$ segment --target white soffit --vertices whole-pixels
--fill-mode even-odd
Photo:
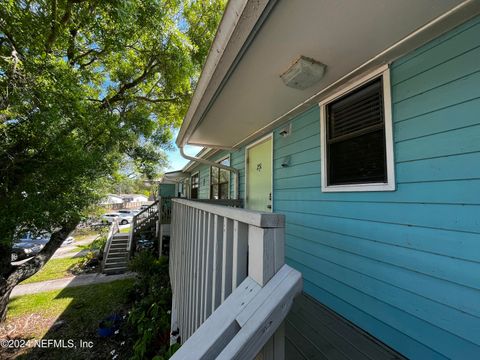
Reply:
[[[190,128],[185,139],[188,144],[212,147],[234,148],[249,142],[252,137],[272,126],[272,122],[281,118],[298,106],[348,74],[438,17],[450,11],[462,3],[469,4],[468,11],[478,11],[478,1],[443,0],[404,0],[400,1],[368,0],[357,1],[347,0],[278,0],[264,24],[206,113],[196,114],[200,121],[194,129]],[[291,89],[283,84],[280,75],[301,55],[312,58],[328,66],[325,75],[321,81],[306,90]],[[443,21],[429,31],[434,34],[416,36],[417,46],[419,41],[424,42],[467,19],[465,13],[455,10],[456,18],[450,21]],[[403,47],[402,52],[410,50]],[[380,61],[392,60],[384,58]]]

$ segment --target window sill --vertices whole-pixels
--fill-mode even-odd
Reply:
[[[389,191],[395,191],[396,189],[395,184],[385,183],[373,183],[371,184],[362,184],[342,185],[322,186],[322,192],[368,192]]]

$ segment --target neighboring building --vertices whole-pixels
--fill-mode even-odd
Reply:
[[[414,359],[476,359],[480,353],[480,15],[479,1],[346,1],[264,1],[256,8],[251,1],[230,2],[200,80],[187,116],[177,139],[179,147],[189,144],[206,147],[197,157],[238,169],[238,177],[224,169],[192,161],[177,174],[176,193],[183,197],[215,200],[239,197],[247,209],[285,214],[286,218],[285,262],[302,273],[305,293],[319,304],[339,314],[406,357]],[[290,344],[302,343],[320,347],[315,312],[304,318],[301,327],[287,326],[287,346],[297,359],[309,358]]]
[[[147,202],[149,201],[147,196],[139,194],[119,194],[118,196],[123,199],[124,202],[127,203],[140,203]]]
[[[110,205],[119,204],[123,204],[123,199],[119,196],[113,194],[109,194],[99,203],[102,205]]]

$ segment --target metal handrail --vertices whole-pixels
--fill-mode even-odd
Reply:
[[[127,251],[132,257],[135,250],[136,244],[136,232],[138,227],[146,221],[147,221],[151,218],[151,214],[158,213],[157,205],[159,200],[156,200],[149,206],[137,214],[133,216],[132,222],[129,234],[129,240],[127,246]],[[147,216],[143,215],[147,214]]]
[[[155,201],[153,201],[155,202],[151,204],[146,208],[135,215],[134,214],[134,218],[139,216],[145,212],[146,212],[150,209],[155,205],[157,204],[157,200]]]

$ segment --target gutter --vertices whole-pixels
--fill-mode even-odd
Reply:
[[[201,151],[194,155],[195,158],[203,158],[207,156],[213,156],[217,151],[218,153],[218,149],[206,148],[208,147],[203,146],[203,148]],[[194,165],[195,167],[196,161],[190,161],[183,167],[182,171],[189,172]]]
[[[239,177],[240,173],[238,169],[211,161],[197,157],[190,156],[185,154],[184,151],[183,146],[178,146],[178,147],[180,151],[180,155],[184,158],[188,160],[200,163],[211,166],[217,167],[217,168],[233,172],[235,176],[235,184],[234,188],[235,192],[234,197],[237,200],[239,200],[239,194],[240,196],[239,187],[240,183],[239,182]]]

